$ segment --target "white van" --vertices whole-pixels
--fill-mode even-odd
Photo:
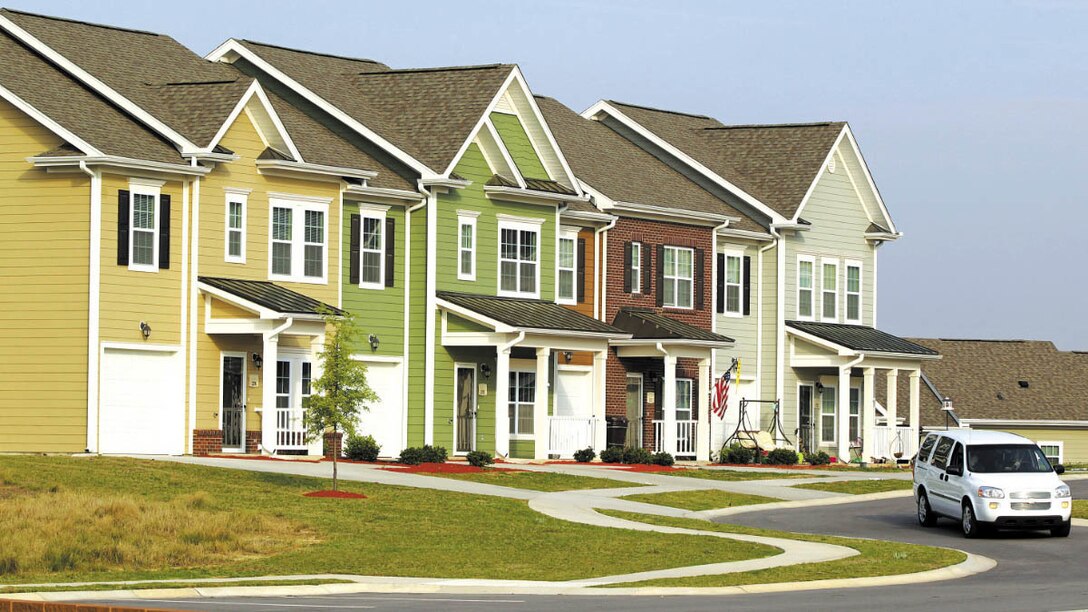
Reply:
[[[939,515],[959,520],[965,537],[972,538],[989,529],[1049,529],[1054,536],[1065,537],[1071,532],[1071,489],[1057,477],[1065,471],[1061,465],[1052,466],[1037,445],[1029,439],[1011,433],[964,429],[927,433],[914,462],[913,485],[919,523],[927,527],[934,526]]]

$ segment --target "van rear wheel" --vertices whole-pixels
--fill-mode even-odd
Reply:
[[[933,527],[937,521],[937,517],[930,505],[925,491],[919,491],[917,502],[917,516],[919,524],[925,527]]]

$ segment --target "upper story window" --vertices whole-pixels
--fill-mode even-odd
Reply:
[[[845,261],[845,268],[846,272],[845,277],[845,322],[861,324],[862,320],[862,263],[854,261]]]
[[[169,268],[170,216],[170,196],[160,193],[164,182],[144,179],[131,179],[128,190],[118,190],[117,242],[117,263],[135,271],[150,272]]]
[[[689,309],[693,308],[694,264],[694,251],[690,248],[666,246],[663,249],[662,275],[663,283],[663,306],[668,307]]]
[[[458,268],[457,279],[473,281],[476,275],[476,223],[479,212],[473,211],[458,211]]]
[[[565,230],[560,234],[559,243],[557,278],[557,301],[562,304],[576,304],[576,267],[578,258],[576,256],[577,230]]]
[[[642,268],[643,246],[641,242],[632,242],[630,245],[630,254],[628,264],[629,269],[630,289],[630,293],[642,293]]]
[[[539,298],[540,270],[540,256],[539,249],[542,220],[503,220],[500,214],[499,233],[499,295]]]
[[[831,322],[836,322],[838,314],[838,260],[832,259],[824,259],[821,262],[822,272],[821,315],[821,320]]]
[[[131,225],[132,236],[131,241],[130,269],[157,269],[157,251],[158,217],[157,213],[158,193],[153,194],[139,191],[132,192]]]
[[[797,303],[797,318],[803,320],[812,320],[814,317],[814,286],[815,262],[813,258],[805,256],[801,256],[798,260]]]
[[[360,287],[379,288],[384,286],[383,274],[384,270],[384,230],[385,214],[366,211],[360,215]]]
[[[233,263],[246,263],[246,212],[249,190],[241,190],[227,189],[226,193],[225,224],[225,261]]]
[[[744,257],[738,253],[725,253],[722,259],[720,259],[721,267],[719,271],[722,281],[718,287],[722,294],[720,311],[724,314],[735,316],[743,316],[743,309],[743,265]]]
[[[275,280],[315,283],[326,283],[327,265],[327,228],[328,202],[300,201],[271,198],[270,233],[270,279]]]

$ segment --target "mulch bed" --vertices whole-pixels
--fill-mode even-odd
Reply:
[[[210,454],[204,456],[208,458],[249,460],[260,461],[300,462],[307,463],[318,463],[323,459],[317,458],[309,458],[303,457],[295,459],[289,459],[278,457],[262,455],[244,454]]]
[[[683,471],[689,468],[668,466],[640,464],[603,464],[607,467],[635,472],[651,473],[656,472],[664,472]]]
[[[417,465],[402,465],[396,464],[378,469],[397,471],[403,473],[479,473],[494,470],[517,471],[524,471],[507,468],[481,468],[462,463],[424,463]]]
[[[303,496],[315,498],[329,498],[352,499],[366,499],[366,496],[362,494],[344,491],[323,490],[306,493]]]

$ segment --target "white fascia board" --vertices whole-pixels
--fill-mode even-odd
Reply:
[[[201,153],[211,153],[220,142],[226,133],[249,103],[253,96],[257,96],[258,100],[267,114],[295,160],[302,163],[304,160],[271,104],[259,82],[256,79],[242,96],[209,144]]]
[[[840,144],[847,132],[845,125],[830,148],[828,152],[825,156],[818,171],[806,191],[793,217],[790,221],[793,223],[798,223],[800,216],[810,199],[816,187],[826,171],[829,163],[837,151]],[[860,203],[864,209],[864,202],[860,202]]]
[[[705,222],[715,225],[720,225],[741,220],[738,218],[725,215],[678,209],[674,208],[628,202],[616,201],[613,205],[612,209],[619,212],[631,213],[661,217],[665,217],[672,220],[690,224],[692,220]]]
[[[68,130],[0,84],[0,96],[5,100],[27,115],[70,144],[76,147],[86,155],[95,156],[104,156],[103,153],[72,132]]]
[[[440,298],[436,298],[435,303],[438,308],[451,312],[461,317],[481,325],[492,328],[496,333],[515,333],[515,328],[485,316],[472,310],[465,308],[447,301]]]
[[[550,146],[555,153],[570,185],[582,195],[579,189],[579,183],[557,142],[535,100],[533,93],[529,88],[519,66],[515,66],[516,81],[521,88],[526,99],[547,139]]]
[[[378,173],[373,171],[361,170],[300,162],[272,159],[274,160],[255,160],[255,166],[259,169],[272,169],[286,172],[323,175],[335,177],[342,177],[357,178],[363,180],[369,180],[375,178]]]
[[[569,219],[573,221],[583,221],[599,223],[609,223],[618,217],[605,213],[596,212],[564,210],[560,214],[562,219]]]
[[[260,319],[274,319],[281,318],[281,314],[275,311],[230,293],[211,286],[201,282],[197,282],[197,289],[202,293],[209,294],[223,301],[246,310],[256,313]],[[212,321],[211,317],[205,320]]]
[[[683,339],[632,339],[629,334],[628,337],[610,341],[610,346],[627,346],[631,347],[646,346],[655,347],[659,344],[663,346],[695,347],[708,348],[721,348],[719,349],[731,348],[735,346],[735,342],[701,340]]]
[[[210,61],[223,61],[230,63],[233,58],[242,57],[270,76],[279,81],[347,126],[374,143],[400,161],[426,178],[432,178],[438,176],[433,170],[358,121],[334,105],[294,80],[234,39],[228,39],[204,58]]]
[[[604,113],[621,122],[627,127],[666,151],[705,176],[731,192],[750,205],[770,218],[772,223],[780,223],[786,221],[785,217],[701,163],[655,134],[614,107],[605,100],[601,100],[580,114],[585,118],[593,120],[598,114]]]
[[[1021,427],[1028,428],[1088,428],[1088,421],[1068,420],[1047,420],[1025,419],[974,419],[962,418],[958,420],[963,424],[968,426],[973,425],[986,425],[1013,428]]]
[[[123,168],[127,170],[140,170],[191,176],[202,176],[208,174],[212,169],[207,167],[178,164],[172,164],[112,156],[61,156],[59,157],[27,157],[27,161],[38,167],[47,168],[77,167],[81,161],[89,165]]]
[[[888,210],[874,181],[868,166],[857,144],[848,123],[844,128],[845,138],[850,144],[856,157],[863,171],[868,185],[887,223],[888,228],[891,233],[901,235],[897,230]]]
[[[793,335],[810,343],[833,352],[838,356],[847,357],[853,357],[858,355],[858,353],[848,348],[789,326],[785,326],[785,330],[789,335]]]
[[[629,339],[631,335],[626,333],[600,332],[594,332],[567,330],[548,328],[517,327],[516,331],[528,334],[534,334],[548,336],[565,337],[584,338],[605,339],[610,341],[617,340]]]
[[[362,185],[348,185],[344,190],[345,195],[357,196],[365,198],[375,198],[383,200],[392,200],[411,203],[425,202],[426,198],[424,195],[418,192],[386,188],[379,188]]]
[[[486,197],[493,200],[498,199],[505,201],[547,205],[556,205],[567,202],[576,201],[588,201],[588,196],[573,196],[516,188],[500,186],[485,186],[483,189]]]
[[[942,355],[926,355],[911,353],[905,353],[870,351],[860,351],[858,352],[868,358],[877,359],[883,358],[886,359],[897,359],[927,361],[934,361],[942,359]]]
[[[761,232],[736,229],[727,227],[717,230],[719,237],[730,237],[746,239],[763,242],[773,241],[774,237],[766,232]]]
[[[165,138],[184,152],[194,152],[200,150],[197,146],[179,133],[77,65],[2,15],[0,15],[0,26],[18,40],[126,112]]]

